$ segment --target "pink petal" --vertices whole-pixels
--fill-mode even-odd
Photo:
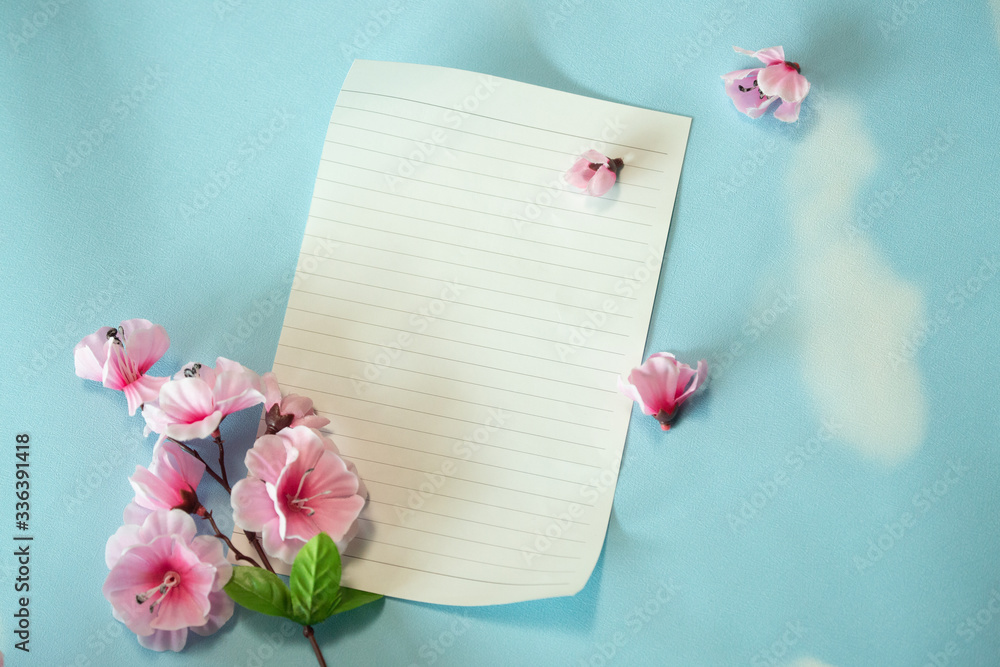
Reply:
[[[675,360],[658,357],[651,357],[641,366],[631,372],[629,379],[643,399],[644,403],[653,411],[653,415],[658,414],[661,410],[672,414],[675,406],[673,388],[676,384],[677,378],[677,369]]]
[[[783,101],[781,105],[775,110],[774,114],[775,118],[784,122],[794,122],[798,119],[801,105],[801,102],[793,102]]]
[[[179,652],[185,647],[188,635],[188,628],[171,631],[165,630],[155,630],[152,634],[146,635],[138,635],[139,644],[145,648],[152,650],[161,652],[169,650],[175,652]]]
[[[768,66],[785,60],[783,51],[783,47],[779,46],[762,49],[755,52],[734,46],[734,51],[757,58]]]
[[[810,88],[809,82],[789,64],[779,63],[764,68],[758,75],[757,80],[761,91],[768,96],[776,96],[787,102],[799,102],[806,97]]]
[[[256,441],[254,445],[247,453],[245,457],[245,463],[248,470],[251,474],[260,479],[272,483],[276,483],[290,457],[297,458],[298,454],[297,450],[288,450],[282,437],[278,435],[264,435]],[[291,429],[286,429],[281,432],[283,434]]]
[[[207,621],[204,625],[191,627],[190,630],[202,636],[207,636],[213,634],[219,629],[232,617],[234,610],[234,602],[224,591],[219,590],[209,594],[209,599],[211,606],[210,612],[207,617]]]
[[[315,414],[302,417],[295,418],[290,425],[291,427],[302,426],[314,429],[321,429],[327,426],[331,421],[327,418]]]
[[[333,498],[320,501],[314,505],[315,513],[311,518],[320,531],[328,534],[336,541],[340,540],[346,535],[357,519],[365,504],[365,499],[357,495],[347,497]]]
[[[139,536],[142,541],[147,543],[161,536],[174,536],[186,542],[190,542],[197,535],[197,528],[191,516],[180,510],[171,510],[167,511],[161,510],[151,514],[141,526]]]
[[[682,368],[682,376],[679,385],[681,388],[688,387],[676,397],[676,403],[679,405],[695,392],[704,382],[707,376],[707,363],[705,359],[698,361],[697,371],[694,371],[685,365]]]
[[[649,415],[655,415],[656,411],[651,410],[644,402],[636,387],[619,377],[618,380],[618,387],[620,392],[633,401],[638,404],[643,413]]]
[[[763,115],[770,105],[779,98],[775,97],[769,97],[761,103],[761,106],[755,109],[750,109],[745,113],[751,118],[756,119]]]
[[[108,353],[108,357],[103,369],[102,382],[104,386],[116,390],[121,391],[137,377],[132,375],[129,359],[126,355],[122,345],[112,340]]]
[[[256,375],[246,369],[242,371],[227,371],[217,374],[214,389],[215,400],[218,407],[225,416],[260,403],[264,401],[264,396],[256,387]]]
[[[751,70],[755,73],[742,79],[738,79],[728,82],[725,86],[725,92],[732,100],[737,110],[754,118],[759,117],[773,100],[766,98],[761,98],[761,93],[756,83],[756,75],[761,70]]]
[[[221,411],[216,411],[201,420],[190,424],[177,423],[168,425],[165,432],[168,436],[180,441],[186,441],[208,437],[211,433],[215,431],[223,417]]]
[[[295,557],[305,543],[303,541],[294,539],[281,539],[279,520],[276,516],[275,520],[265,525],[261,532],[264,550],[268,555],[279,559],[288,564],[293,563]]]
[[[128,504],[123,512],[123,520],[126,525],[133,524],[138,528],[152,512],[152,510],[142,507],[133,501]]]
[[[233,520],[236,525],[245,530],[260,532],[268,522],[276,520],[278,515],[273,501],[268,495],[264,480],[253,478],[246,478],[237,482],[232,488],[231,503],[233,510]]]
[[[76,375],[84,379],[100,382],[103,381],[104,366],[108,356],[110,341],[107,334],[111,327],[100,327],[96,333],[88,335],[78,342],[74,348],[74,362]]]
[[[746,69],[730,72],[722,76],[721,78],[728,83],[739,79],[743,79],[749,77],[754,77],[761,68],[752,68],[750,69]]]
[[[589,195],[597,196],[601,196],[608,192],[614,184],[616,180],[616,175],[611,169],[603,164],[597,171],[594,176],[590,181],[588,188]]]
[[[173,488],[163,480],[142,466],[136,466],[135,473],[128,479],[135,492],[135,502],[140,506],[150,510],[165,509],[171,509],[176,505],[180,504],[180,496],[177,489]]]
[[[139,330],[152,328],[159,325],[154,325],[151,321],[140,318],[126,320],[121,322],[118,327],[120,339],[127,344],[128,344],[132,336]]]
[[[128,402],[129,415],[134,415],[137,408],[145,404],[157,400],[161,388],[165,383],[169,381],[169,378],[144,375],[130,384],[124,387],[123,390]]]
[[[265,397],[264,404],[264,409],[267,410],[275,404],[281,402],[282,398],[279,386],[274,372],[266,372],[261,378],[264,389],[263,393]]]
[[[211,388],[199,378],[186,378],[178,380],[173,380],[164,384],[159,394],[159,406],[166,414],[170,420],[176,423],[189,424],[200,421],[215,411],[214,395]]]
[[[106,545],[105,554],[106,565],[110,570],[119,561],[123,553],[129,548],[141,543],[139,536],[139,525],[124,525],[117,530],[109,539]]]
[[[154,448],[154,461],[150,469],[178,491],[189,487],[193,490],[197,488],[205,472],[205,464],[186,452],[176,443],[166,440],[160,440]]]
[[[139,374],[145,374],[163,355],[169,347],[170,342],[165,329],[159,325],[152,325],[148,328],[138,329],[125,338],[126,353],[130,358]]]
[[[594,175],[594,171],[590,167],[591,162],[584,158],[579,158],[565,174],[565,179],[570,186],[580,189],[586,189],[588,183]]]

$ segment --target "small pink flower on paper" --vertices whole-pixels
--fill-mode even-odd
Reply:
[[[594,150],[587,150],[573,165],[566,173],[565,177],[568,184],[593,196],[601,196],[608,192],[615,182],[624,165],[623,159],[619,158],[612,159]]]
[[[143,415],[150,430],[181,441],[207,437],[215,431],[225,416],[263,402],[262,381],[256,373],[233,361],[219,357],[215,369],[198,363],[188,364],[160,389],[157,402],[145,405]]]
[[[623,394],[637,403],[645,415],[654,416],[661,423],[662,430],[668,430],[680,407],[705,381],[707,374],[707,361],[699,360],[696,371],[686,364],[679,363],[671,353],[653,353],[641,366],[632,370],[626,383],[620,376],[618,382],[619,389]]]
[[[135,499],[125,513],[126,523],[136,522],[133,517],[141,516],[143,511],[147,514],[160,509],[179,509],[188,513],[195,513],[200,506],[196,491],[205,471],[205,464],[186,452],[176,443],[162,437],[154,448],[153,460],[148,469],[138,465],[129,481],[135,491]]]
[[[102,382],[104,386],[124,393],[128,403],[129,414],[134,415],[136,410],[145,403],[155,400],[162,386],[169,378],[148,376],[147,372],[163,355],[169,347],[169,338],[164,328],[144,319],[131,319],[121,323],[118,328],[102,327],[96,332],[83,338],[74,348],[75,374],[85,379]]]
[[[248,476],[233,487],[231,498],[234,522],[243,529],[262,533],[263,547],[268,554],[291,564],[299,550],[313,537],[321,532],[328,533],[342,553],[356,532],[356,520],[365,503],[366,492],[358,477],[340,456],[333,442],[307,427],[298,426],[260,437],[245,457]]]
[[[221,541],[213,536],[198,536],[192,517],[180,510],[157,510],[148,516],[141,525],[124,525],[108,540],[105,555],[110,572],[103,587],[103,593],[112,605],[113,615],[137,635],[141,646],[159,651],[180,651],[186,644],[189,630],[201,635],[213,634],[233,615],[234,603],[222,589],[232,576],[232,566],[225,558]]]
[[[783,48],[779,45],[754,52],[734,46],[737,52],[756,57],[764,63],[766,67],[734,71],[722,76],[726,84],[725,90],[739,111],[753,118],[759,118],[776,99],[780,99],[781,103],[774,114],[777,119],[786,122],[795,122],[798,118],[802,100],[808,95],[810,84],[802,74],[798,63],[786,61],[784,57]]]
[[[319,429],[329,424],[330,420],[316,414],[312,399],[295,394],[289,394],[282,397],[276,377],[273,372],[267,372],[262,377],[265,398],[264,403],[266,433],[273,434],[285,428],[300,426]]]

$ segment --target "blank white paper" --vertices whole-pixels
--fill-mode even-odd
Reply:
[[[465,71],[386,62],[356,61],[343,86],[329,125],[296,274],[273,367],[284,391],[311,396],[344,457],[354,462],[370,493],[356,537],[344,554],[344,585],[401,598],[451,605],[487,605],[574,594],[584,587],[600,554],[607,527],[632,404],[616,391],[616,377],[640,365],[691,119],[630,107]],[[591,148],[626,162],[618,182],[607,195],[598,199],[570,189],[560,179],[579,154]]]

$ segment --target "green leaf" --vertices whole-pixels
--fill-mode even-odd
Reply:
[[[336,614],[352,610],[363,605],[370,603],[382,598],[382,595],[349,588],[340,588],[341,598],[333,613]]]
[[[292,607],[296,622],[306,625],[313,625],[321,622],[333,614],[341,599],[341,590],[339,584],[341,577],[341,562],[338,550],[333,540],[326,533],[319,533],[300,550],[293,563],[290,580]]]
[[[268,615],[293,619],[291,596],[283,581],[273,573],[261,568],[249,566],[233,567],[233,575],[224,588],[229,597],[242,606],[254,611]]]

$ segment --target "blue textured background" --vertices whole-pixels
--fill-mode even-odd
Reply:
[[[389,600],[323,624],[317,633],[332,665],[609,664],[692,665],[1000,665],[998,478],[999,281],[985,265],[1000,257],[997,94],[999,3],[865,2],[643,1],[620,7],[589,0],[539,2],[373,1],[284,9],[255,0],[151,3],[16,0],[0,7],[0,320],[4,322],[0,364],[0,544],[13,532],[13,434],[31,433],[32,485],[31,654],[13,651],[10,548],[0,546],[0,647],[11,665],[314,664],[307,642],[269,618],[240,612],[216,637],[192,639],[182,656],[147,652],[113,619],[102,595],[103,548],[131,494],[125,477],[151,452],[138,419],[125,417],[123,397],[73,376],[72,345],[99,326],[141,316],[166,325],[174,343],[155,371],[165,374],[188,360],[229,356],[263,372],[272,362],[326,128],[337,93],[353,57],[447,65],[689,116],[694,120],[647,350],[671,350],[692,361],[703,355],[720,372],[675,430],[663,435],[650,420],[633,418],[604,553],[587,588],[575,597],[500,607],[456,609]],[[903,283],[928,315],[944,311],[948,321],[932,330],[895,332],[916,341],[909,390],[924,398],[911,407],[927,427],[903,427],[913,440],[904,456],[879,457],[878,443],[832,439],[807,463],[793,465],[795,449],[819,434],[825,405],[807,371],[808,325],[826,302],[810,277],[793,212],[807,205],[811,171],[843,158],[847,178],[859,153],[871,166],[839,200],[880,268]],[[719,74],[754,65],[729,46],[753,48],[782,44],[815,86],[798,126],[739,116],[723,93]],[[861,354],[820,369],[879,413],[882,396],[899,390]],[[896,301],[844,264],[841,294]],[[195,198],[232,159],[240,171],[195,212]],[[851,331],[881,332],[877,307],[850,314]],[[822,127],[845,127],[841,142],[809,143]],[[787,313],[767,312],[782,290],[795,294]],[[229,433],[250,434],[253,418],[245,415]],[[940,129],[955,137],[944,151],[933,148]],[[926,487],[935,501],[917,502]],[[889,423],[901,413],[885,405]],[[914,175],[913,158],[928,160]]]

